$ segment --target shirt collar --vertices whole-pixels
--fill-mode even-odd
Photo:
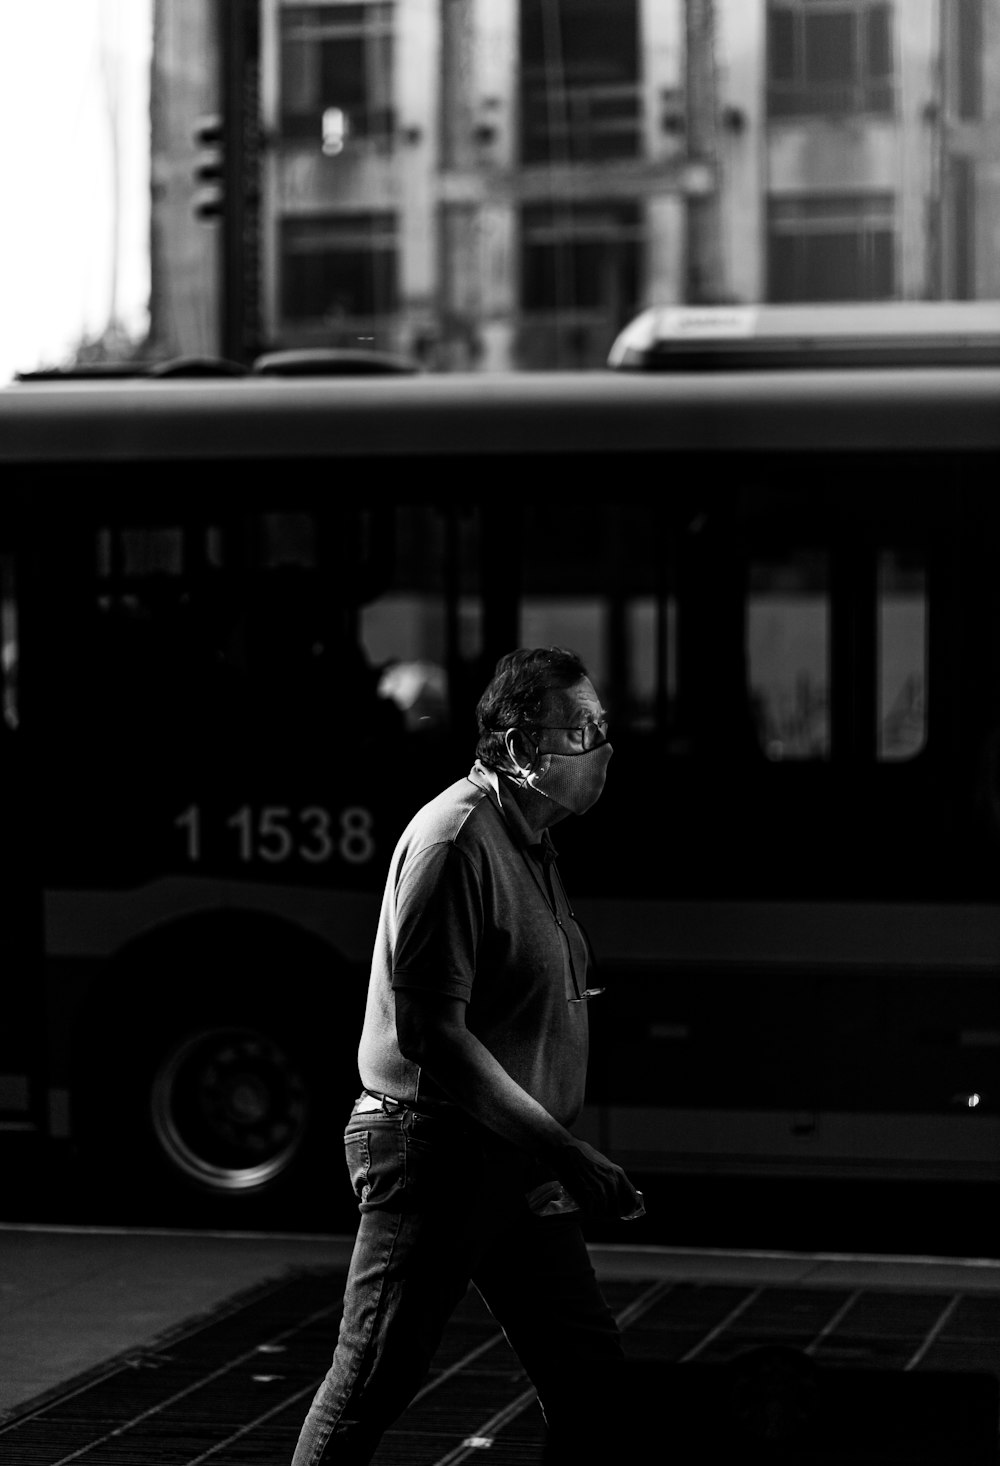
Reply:
[[[496,771],[485,766],[477,758],[468,776],[472,782],[491,791],[513,837],[518,844],[539,854],[551,853],[554,857],[556,850],[548,830],[543,830],[539,836],[529,827],[515,801],[506,791],[505,784]]]

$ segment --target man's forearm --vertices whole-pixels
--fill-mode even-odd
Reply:
[[[402,1034],[400,1048],[407,1058],[416,1063],[470,1116],[516,1147],[544,1160],[583,1208],[596,1214],[625,1215],[637,1206],[637,1193],[619,1166],[576,1138],[514,1080],[479,1039],[464,1026],[463,1009],[454,1003],[452,1014],[443,1013],[440,1005],[427,1010],[404,1003],[397,1007],[397,1034]]]
[[[573,1144],[571,1135],[547,1110],[514,1081],[498,1061],[474,1034],[463,1027],[426,1036],[415,1058],[431,1078],[459,1105],[477,1121],[517,1147],[538,1155],[554,1154]]]

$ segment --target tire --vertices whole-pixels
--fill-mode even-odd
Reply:
[[[146,1099],[152,1134],[163,1158],[183,1179],[215,1196],[259,1194],[273,1187],[293,1166],[308,1136],[311,1115],[310,1086],[306,1066],[261,1023],[248,1027],[215,1023],[199,1025],[170,1042],[150,1077]]]
[[[103,984],[81,1032],[74,1095],[75,1126],[106,1219],[141,1224],[304,1227],[328,1232],[350,1224],[354,1208],[342,1171],[340,1134],[358,1087],[356,1049],[359,1032],[357,977],[296,932],[275,931],[272,922],[193,922],[125,952]],[[336,994],[336,1023],[318,1010],[318,993]],[[218,973],[240,973],[239,983],[217,981]],[[276,983],[276,972],[295,975]]]

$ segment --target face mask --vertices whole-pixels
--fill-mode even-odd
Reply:
[[[551,799],[577,815],[583,814],[595,804],[603,791],[608,763],[613,751],[611,743],[605,742],[592,749],[573,755],[542,753],[534,770],[518,770],[522,784]]]

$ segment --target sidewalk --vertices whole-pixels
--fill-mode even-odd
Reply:
[[[142,1347],[188,1319],[211,1311],[230,1297],[298,1266],[347,1266],[351,1249],[350,1237],[276,1237],[22,1227],[0,1224],[0,1419],[26,1401],[46,1392],[130,1349]]]
[[[236,1295],[301,1267],[347,1268],[352,1242],[350,1237],[33,1227],[0,1223],[0,1420],[26,1403],[128,1351],[142,1349],[186,1321],[211,1312]],[[720,1283],[892,1289],[1000,1295],[1000,1260],[932,1259],[652,1247],[594,1246],[591,1251],[600,1278],[641,1278]]]

